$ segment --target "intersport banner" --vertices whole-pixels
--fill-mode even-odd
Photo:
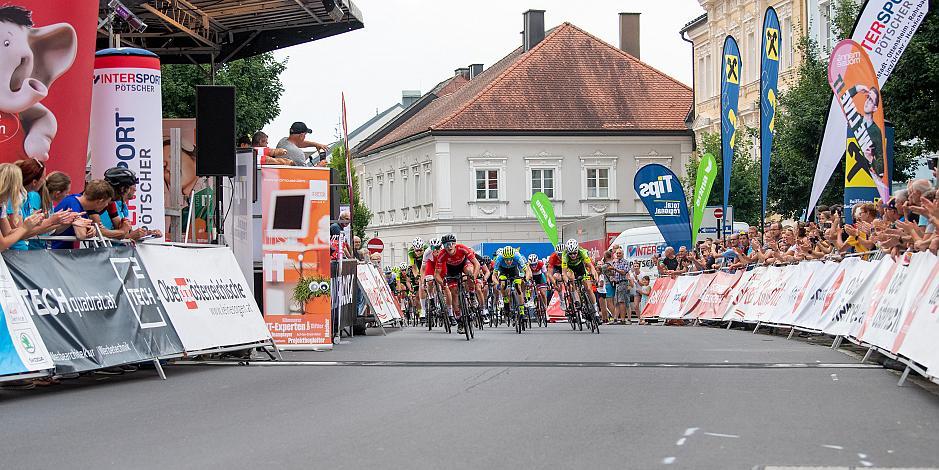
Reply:
[[[3,50],[3,65],[2,82],[6,88],[0,94],[0,162],[10,162],[29,157],[45,162],[47,171],[59,170],[69,175],[73,182],[84,181],[88,142],[92,76],[99,4],[98,0],[72,0],[65,2],[42,0],[5,0],[2,5],[8,8],[5,23],[9,42]],[[13,17],[19,16],[19,24],[14,24]]]
[[[904,308],[908,313],[890,350],[905,357],[912,359],[927,369],[928,374],[932,376],[939,376],[939,350],[936,346],[936,338],[939,338],[939,258],[929,252],[914,255],[925,259],[924,265],[928,266],[924,281],[920,287],[910,285],[915,295],[909,297]]]
[[[869,173],[878,190],[882,200],[887,200],[890,191],[886,161],[886,140],[883,104],[880,88],[873,66],[865,50],[857,43],[849,39],[838,42],[832,52],[828,69],[828,81],[847,121],[848,128],[861,151],[862,158],[855,158],[855,167],[846,169],[846,178],[860,171]]]
[[[672,246],[677,252],[680,247],[692,248],[691,228],[687,202],[680,181],[670,169],[660,164],[648,164],[639,169],[634,178],[634,188],[663,237],[667,246]]]
[[[849,271],[845,269],[845,276],[834,300],[825,310],[824,315],[827,319],[827,324],[823,330],[825,334],[845,336],[852,335],[856,332],[870,304],[871,293],[885,275],[893,270],[895,262],[888,257],[879,261],[871,262],[863,261],[857,265],[857,268]]]
[[[152,282],[134,249],[125,245],[105,249],[5,251],[3,255],[22,298],[26,303],[59,373],[82,372],[182,353],[184,349],[180,340]]]
[[[41,370],[52,369],[54,365],[43,341],[30,315],[29,310],[19,292],[5,263],[0,259],[0,318],[0,365],[0,376],[19,374]]]
[[[722,226],[727,226],[727,209],[730,197],[730,184],[734,151],[738,126],[738,107],[741,71],[742,67],[738,45],[733,36],[727,35],[723,44],[720,105],[721,113],[721,146],[723,170],[723,217]]]
[[[137,250],[155,287],[159,297],[186,351],[199,351],[220,347],[271,341],[271,336],[251,291],[229,247],[186,248],[165,245],[139,244]]]
[[[872,293],[872,301],[861,324],[856,336],[861,341],[889,351],[892,348],[901,328],[911,310],[913,297],[919,290],[927,278],[932,267],[929,256],[915,256],[906,253],[895,265],[891,276],[883,280]]]
[[[646,304],[643,310],[640,314],[640,318],[658,318],[664,306],[668,302],[675,279],[668,277],[660,277],[655,280]],[[555,296],[551,299],[557,298],[559,296]]]
[[[929,0],[867,0],[862,8],[850,39],[854,40],[866,51],[875,70],[878,83],[882,86],[886,83],[911,38],[929,9]],[[806,213],[810,215],[835,169],[842,159],[845,149],[843,144],[845,126],[840,105],[833,96],[830,106],[818,159],[809,202]]]
[[[769,175],[771,164],[771,153],[774,134],[774,127],[778,93],[779,54],[781,47],[780,27],[778,17],[774,8],[768,7],[764,15],[760,85],[760,137],[761,159],[761,191],[762,213],[765,218]]]
[[[711,281],[706,288],[701,292],[700,299],[696,306],[689,312],[688,316],[692,318],[698,318],[704,320],[721,320],[732,300],[732,294],[735,288],[742,279],[744,271],[737,271],[734,273],[720,272],[716,273]]]
[[[717,174],[717,169],[716,158],[710,153],[704,154],[699,163],[696,174],[696,182],[694,187],[693,200],[692,231],[692,247],[696,244],[697,239],[707,203],[714,182]]]

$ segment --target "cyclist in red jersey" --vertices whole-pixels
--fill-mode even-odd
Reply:
[[[549,276],[554,280],[553,285],[556,292],[561,295],[560,300],[562,309],[566,309],[564,302],[564,290],[565,284],[562,277],[562,255],[564,248],[564,244],[558,244],[555,248],[555,252],[547,259],[547,267]]]
[[[444,276],[451,278],[458,278],[462,272],[467,275],[465,286],[466,290],[475,292],[480,305],[484,304],[479,289],[474,281],[481,268],[472,249],[464,245],[456,243],[456,238],[454,234],[446,234],[441,239],[444,248],[437,254],[436,263],[437,270],[435,274],[437,281],[443,285],[449,307],[453,313],[454,298],[457,292],[451,286],[451,282],[445,281]],[[456,315],[458,321],[461,315]]]

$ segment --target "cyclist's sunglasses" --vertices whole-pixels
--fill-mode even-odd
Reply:
[[[456,243],[454,242],[447,242],[442,244],[445,249],[450,249],[454,247]]]

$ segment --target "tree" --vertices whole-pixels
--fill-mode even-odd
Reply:
[[[354,166],[351,170],[353,193],[353,215],[352,219],[353,235],[359,236],[364,244],[367,240],[365,233],[365,229],[370,223],[373,215],[369,208],[362,202],[360,194],[360,187]],[[333,147],[329,163],[330,168],[336,170],[337,180],[332,184],[347,184],[346,171],[346,159],[344,155],[345,149],[342,140],[338,144]],[[344,189],[340,191],[340,204],[349,204],[348,191]]]
[[[760,218],[761,207],[760,178],[760,161],[752,156],[753,140],[756,130],[748,128],[743,128],[738,131],[733,158],[731,178],[731,190],[728,205],[734,206],[734,220],[746,222],[751,225],[758,225]],[[698,147],[701,154],[710,153],[716,157],[718,168],[718,174],[712,188],[707,205],[723,205],[723,166],[721,152],[721,141],[719,133],[704,133]],[[687,164],[685,170],[686,176],[683,182],[686,192],[686,196],[690,201],[693,197],[693,188],[697,174],[698,161],[694,159]]]
[[[280,77],[286,68],[287,60],[278,62],[270,52],[260,55],[223,64],[218,68],[215,83],[219,85],[232,85],[236,87],[236,135],[249,135],[259,130],[280,114],[279,100],[284,91]],[[195,118],[195,85],[210,85],[209,66],[192,64],[168,64],[162,66],[163,115],[167,118]]]

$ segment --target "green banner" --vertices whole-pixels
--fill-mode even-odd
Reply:
[[[696,183],[693,192],[693,207],[692,230],[692,245],[696,244],[697,239],[705,208],[714,182],[717,174],[717,168],[716,159],[712,154],[706,153],[700,160],[696,176]]]
[[[531,203],[531,208],[539,222],[546,235],[553,245],[558,245],[558,228],[556,224],[553,206],[548,196],[542,192],[538,192],[532,196]]]

